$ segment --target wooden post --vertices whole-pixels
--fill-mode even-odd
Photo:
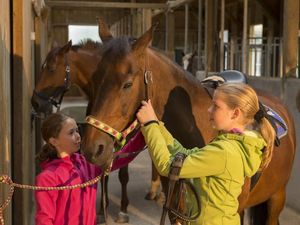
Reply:
[[[31,31],[33,31],[33,14],[30,0],[14,0],[12,5],[13,13],[13,45],[12,52],[13,56],[12,61],[12,121],[13,125],[12,130],[12,162],[14,162],[13,167],[13,181],[19,183],[32,183],[34,175],[32,169],[34,154],[33,150],[31,147],[31,131],[30,116],[31,110],[30,97],[32,93],[32,56],[31,52],[32,48],[32,42],[30,38]],[[13,224],[29,225],[31,217],[30,215],[32,210],[31,192],[27,190],[22,190],[16,189],[13,200]]]
[[[242,72],[246,74],[247,74],[247,65],[248,65],[247,61],[248,59],[247,54],[247,50],[248,42],[247,44],[248,30],[248,0],[244,0],[244,6],[243,23],[243,32],[242,49]]]
[[[189,24],[189,5],[187,4],[185,4],[185,26],[184,41],[184,53],[187,54],[188,52],[188,40]]]
[[[215,29],[215,17],[214,13],[215,1],[207,0],[206,0],[205,19],[205,52],[206,64],[205,62],[206,67],[205,72],[206,70],[206,75],[208,75],[208,72],[215,72],[216,70],[215,66],[216,53],[214,47],[215,41],[215,35],[217,31]]]
[[[202,0],[198,0],[198,47],[197,52],[198,56],[197,65],[197,70],[203,70],[202,65],[203,61],[202,63],[202,26],[203,22],[202,17],[203,17],[202,12]]]
[[[142,9],[142,19],[143,17],[142,24],[142,29],[143,33],[145,32],[151,27],[152,23],[152,14],[151,9]]]
[[[299,0],[295,1],[296,0],[284,0],[283,19],[283,76],[290,77],[296,77],[297,60],[298,50],[298,37],[299,17]]]
[[[0,140],[0,175],[5,174],[11,176],[11,110],[11,99],[10,95],[11,91],[10,89],[11,83],[10,76],[11,78],[10,61],[11,46],[10,23],[10,0],[2,0],[0,3],[0,13],[1,17],[0,24],[0,85],[0,109],[1,107],[0,122],[1,131]],[[4,210],[4,215],[5,225],[12,225],[11,215],[12,217],[11,208],[11,204]],[[1,203],[7,197],[8,193],[8,186],[0,185],[0,195]]]
[[[221,25],[220,34],[220,66],[219,70],[220,72],[224,70],[224,31],[225,15],[225,0],[221,0],[221,16],[220,21]]]
[[[174,46],[175,28],[175,21],[174,12],[171,10],[166,13],[166,21],[165,38],[165,50],[170,59],[174,60]]]

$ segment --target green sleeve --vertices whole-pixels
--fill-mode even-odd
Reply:
[[[169,145],[171,142],[170,136],[169,135],[166,141],[160,130],[160,126],[164,126],[163,125],[154,123],[151,124],[141,128],[142,133],[149,150],[150,155],[155,166],[159,173],[164,176],[168,176],[169,171],[171,163],[171,160],[172,156],[167,146],[167,141]]]
[[[221,143],[217,142],[213,142],[203,148],[198,148],[186,149],[175,139],[172,136],[167,130],[161,123],[159,125],[153,123],[141,129],[145,139],[145,141],[148,146],[149,152],[154,163],[159,173],[164,176],[167,176],[169,171],[173,156],[176,152],[180,152],[184,153],[188,155],[185,160],[180,174],[180,178],[191,178],[214,175],[218,174],[223,172],[225,168],[226,158],[226,153]]]

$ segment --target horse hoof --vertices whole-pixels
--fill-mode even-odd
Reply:
[[[105,219],[104,215],[97,215],[97,225],[105,224]]]
[[[165,194],[163,192],[159,192],[161,193],[157,196],[155,200],[158,205],[162,207],[165,203],[166,199]]]
[[[145,197],[146,200],[153,200],[157,198],[156,193],[152,192],[148,192],[146,196]]]
[[[114,221],[117,223],[128,223],[129,222],[129,218],[128,214],[123,212],[119,212],[118,215],[117,219]]]

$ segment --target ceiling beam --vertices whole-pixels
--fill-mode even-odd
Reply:
[[[164,9],[157,9],[153,11],[152,15],[153,17],[158,15],[167,11],[170,11],[183,5],[194,1],[196,0],[168,0],[166,3],[166,8]]]
[[[195,0],[170,0],[165,4],[167,4],[169,9],[173,9],[179,7],[183,5],[194,1]]]
[[[79,8],[85,7],[86,8],[124,8],[131,8],[131,9],[135,8],[162,9],[166,9],[168,6],[164,3],[136,3],[116,2],[106,2],[78,1],[65,1],[49,0],[45,0],[46,5],[47,5],[51,7],[60,8],[64,7]]]

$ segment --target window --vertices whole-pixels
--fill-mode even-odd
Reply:
[[[79,43],[83,40],[88,39],[92,39],[90,40],[101,42],[101,40],[98,33],[98,26],[86,25],[69,25],[68,28],[68,39],[73,41],[71,42],[75,45]]]
[[[263,25],[261,24],[256,24],[258,25],[254,25],[250,26],[250,30],[249,49],[249,74],[252,75],[256,76],[260,76],[262,75],[263,67],[262,69],[263,63]]]

